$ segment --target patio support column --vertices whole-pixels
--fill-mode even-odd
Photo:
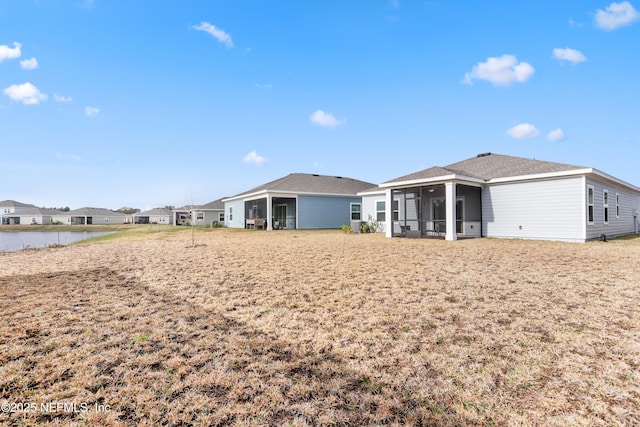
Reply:
[[[272,208],[273,208],[272,203],[272,196],[269,194],[267,194],[267,210],[266,214],[267,218],[266,217],[267,225],[267,231],[271,231],[273,230],[273,226],[272,215],[273,217]]]
[[[392,189],[386,189],[385,192],[385,236],[390,239],[393,235],[393,226],[394,228],[393,219],[393,204]]]
[[[445,193],[446,215],[446,230],[445,239],[453,241],[457,240],[456,227],[456,182],[445,182]]]

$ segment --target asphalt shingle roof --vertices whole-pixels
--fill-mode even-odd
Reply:
[[[71,216],[104,216],[115,217],[126,216],[124,213],[117,212],[102,208],[84,207],[78,209],[72,210],[66,213],[66,215]]]
[[[12,200],[3,200],[5,201],[0,201],[0,206],[5,207],[23,208],[27,208],[36,207],[35,205],[31,204],[27,204],[19,202]]]
[[[499,178],[513,177],[527,175],[559,172],[583,169],[584,167],[560,163],[551,162],[497,154],[487,153],[442,167],[434,167],[397,178],[386,182],[387,183],[401,182],[410,180],[427,179],[455,174],[487,180]]]
[[[205,204],[197,206],[196,209],[209,210],[224,210],[225,208],[223,201],[222,203],[223,198],[221,198]]]
[[[261,191],[273,191],[310,193],[323,194],[334,194],[355,195],[359,192],[372,188],[375,184],[346,177],[319,175],[315,174],[293,173],[286,176],[238,194],[232,197],[236,197]]]

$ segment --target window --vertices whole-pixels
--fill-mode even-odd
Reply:
[[[616,217],[617,219],[620,215],[620,197],[619,193],[616,193]]]
[[[398,221],[399,219],[399,201],[397,200],[393,200],[392,206],[393,208],[393,221]]]
[[[594,222],[594,190],[593,186],[589,185],[588,187],[587,185],[587,208],[588,220],[588,224],[593,224]]]
[[[219,215],[219,223],[224,223],[224,219],[225,215],[224,212],[220,212]]]
[[[607,190],[603,190],[603,202],[604,220],[604,224],[608,224],[609,218],[609,194]]]
[[[386,219],[386,202],[384,201],[377,201],[376,204],[376,220],[379,221],[383,221],[383,223]]]
[[[104,218],[104,223],[108,223],[109,222],[109,218],[107,217]]]
[[[351,219],[352,221],[356,221],[361,220],[361,204],[359,203],[351,203]]]
[[[233,221],[233,207],[229,207],[229,221]]]
[[[204,220],[204,213],[202,212],[197,212],[196,215],[196,220]]]

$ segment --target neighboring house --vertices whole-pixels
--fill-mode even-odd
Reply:
[[[387,237],[402,236],[410,237],[443,236],[448,240],[455,240],[459,237],[488,237],[538,239],[582,242],[599,238],[603,235],[610,237],[638,232],[638,213],[640,209],[640,188],[593,168],[488,153],[442,167],[434,167],[385,182],[377,188],[358,193],[363,197],[363,220],[370,215],[384,220],[384,229]]]
[[[172,210],[165,208],[156,208],[145,211],[132,214],[134,224],[173,224],[173,218],[174,218]]]
[[[195,206],[191,211],[192,225],[207,225],[217,224],[224,225],[225,221],[224,215],[225,209],[224,204],[221,198],[203,205]]]
[[[20,219],[19,215],[12,215],[18,210],[28,208],[36,208],[35,205],[23,203],[12,200],[5,200],[0,202],[0,215],[1,219],[0,224],[7,225],[20,224]]]
[[[53,220],[64,224],[77,225],[91,225],[114,224],[124,224],[132,222],[132,216],[102,208],[85,207],[73,210],[53,216]]]
[[[192,207],[186,206],[181,207],[172,210],[173,220],[173,225],[177,226],[180,225],[189,225],[191,220],[191,213]]]
[[[184,206],[173,210],[174,225],[219,225],[225,225],[225,218],[224,214],[225,210],[224,206],[223,199],[218,199],[203,205]]]
[[[298,173],[294,173],[223,200],[225,207],[225,225],[232,228],[263,227],[268,230],[277,229],[324,229],[339,228],[344,224],[349,224],[352,218],[360,219],[361,212],[361,198],[357,193],[373,187],[374,184],[345,177]]]
[[[7,214],[7,224],[36,225],[47,225],[52,223],[52,218],[56,215],[62,214],[64,212],[54,209],[50,209],[34,207],[24,207],[22,208],[18,208],[11,214]]]

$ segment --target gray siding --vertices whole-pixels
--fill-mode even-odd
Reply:
[[[585,222],[582,215],[584,211],[583,202],[584,192],[582,176],[566,178],[492,185],[484,188],[482,194],[483,231],[486,237],[494,237],[556,240],[571,241],[585,241],[585,234],[583,226]]]
[[[345,224],[350,224],[350,203],[362,203],[361,198],[357,197],[351,198],[304,196],[298,196],[298,228],[303,229],[338,229]]]
[[[192,221],[193,225],[197,225],[199,226],[211,224],[212,221],[219,221],[219,211],[205,211],[194,209],[192,217]],[[203,214],[203,219],[198,220],[198,213]],[[235,218],[235,207],[234,209],[234,220]]]
[[[225,202],[225,225],[230,228],[244,228],[245,224],[244,223],[244,199],[237,199],[229,202]],[[231,221],[230,208],[233,208],[233,218]]]
[[[586,237],[588,240],[600,238],[601,234],[611,237],[634,233],[634,219],[632,214],[634,209],[640,210],[640,195],[620,186],[609,184],[589,178],[587,178],[586,185],[592,185],[594,189],[594,220],[593,224],[589,224],[586,218]],[[608,224],[604,224],[604,190],[608,190],[609,194],[609,219]],[[619,193],[620,205],[620,215],[616,216],[616,193]],[[587,186],[583,190],[585,193],[585,203],[587,203]],[[585,205],[585,215],[587,215],[587,209]]]

